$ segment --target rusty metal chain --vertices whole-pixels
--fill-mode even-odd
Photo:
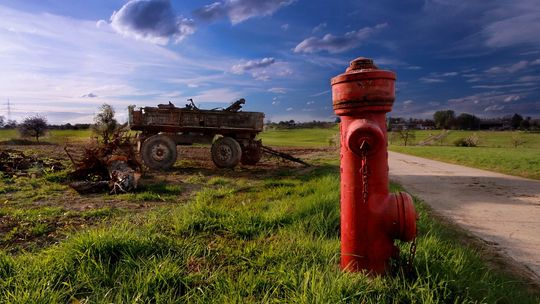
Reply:
[[[361,164],[362,181],[363,187],[362,191],[363,197],[363,204],[367,204],[369,194],[368,191],[368,170],[367,155],[368,153],[369,145],[367,141],[363,141],[360,146],[361,156],[362,166]]]

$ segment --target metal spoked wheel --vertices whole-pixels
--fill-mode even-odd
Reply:
[[[212,159],[215,165],[220,168],[232,168],[236,166],[240,161],[242,154],[241,146],[236,140],[230,137],[221,137],[214,142],[211,149]]]
[[[141,155],[144,162],[149,168],[153,169],[162,170],[169,169],[173,165],[176,160],[177,156],[176,145],[173,140],[165,135],[158,134],[150,137],[143,142],[141,146]]]

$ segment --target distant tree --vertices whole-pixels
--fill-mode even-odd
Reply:
[[[4,126],[5,120],[4,116],[0,116],[0,128]]]
[[[7,122],[5,122],[4,127],[6,129],[12,129],[16,128],[18,123],[17,122],[16,120],[7,120]]]
[[[111,139],[114,132],[119,126],[117,121],[114,116],[115,116],[115,112],[111,105],[107,104],[100,105],[99,111],[94,117],[94,123],[91,128],[94,133],[104,142],[102,143],[108,143]]]
[[[455,119],[455,112],[452,110],[442,110],[434,113],[434,121],[437,129],[449,129],[454,125]]]
[[[530,117],[527,118],[529,119],[525,119],[520,122],[520,129],[524,130],[528,130],[529,129],[531,125],[530,121]]]
[[[466,113],[461,113],[456,119],[456,124],[458,129],[465,130],[475,130],[479,128],[480,121],[476,116]]]
[[[18,131],[22,137],[34,137],[38,143],[39,142],[39,138],[46,134],[47,130],[47,122],[46,118],[38,115],[29,117],[25,118],[18,126]]]
[[[528,141],[523,138],[523,137],[518,134],[514,134],[511,139],[511,142],[515,149],[522,145],[526,143]]]
[[[404,146],[407,146],[408,143],[416,138],[416,134],[415,134],[414,130],[407,128],[403,128],[397,131],[397,133],[402,141]]]
[[[517,129],[519,128],[522,121],[523,121],[523,117],[520,115],[516,113],[512,116],[511,121],[511,125],[512,129]]]

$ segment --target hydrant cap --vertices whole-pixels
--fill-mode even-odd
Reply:
[[[349,66],[344,73],[332,78],[331,80],[333,107],[336,114],[340,116],[356,115],[362,112],[370,112],[377,111],[390,112],[395,98],[395,83],[396,77],[395,73],[391,71],[378,69],[371,58],[359,57],[350,62]]]
[[[351,61],[349,66],[346,70],[346,72],[349,72],[359,70],[368,70],[378,69],[378,68],[374,63],[372,59],[364,57],[359,57]]]

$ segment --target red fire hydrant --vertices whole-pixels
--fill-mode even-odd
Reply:
[[[416,236],[416,214],[411,196],[406,193],[389,193],[386,113],[390,112],[395,98],[395,73],[377,68],[371,59],[361,57],[352,61],[344,74],[339,75],[331,79],[334,112],[341,118],[341,268],[350,271],[366,271],[372,275],[382,275],[390,270],[391,258],[399,258],[399,250],[394,244],[394,240],[413,241]]]

